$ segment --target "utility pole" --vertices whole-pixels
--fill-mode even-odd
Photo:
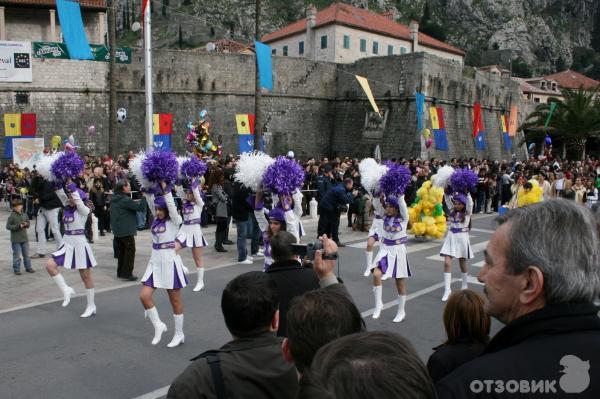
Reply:
[[[115,159],[118,154],[117,115],[117,99],[116,90],[117,86],[116,67],[115,55],[117,43],[116,42],[116,0],[109,0],[108,2],[109,6],[107,11],[108,32],[109,58],[109,110],[108,114],[109,118],[108,153]]]
[[[258,58],[256,53],[255,74],[255,108],[254,112],[255,116],[254,139],[254,150],[260,150],[260,143],[264,127],[263,126],[264,122],[261,110],[261,97],[262,97],[260,84],[258,62]],[[261,6],[261,0],[255,0],[255,40],[260,41]],[[255,54],[256,52],[256,45],[255,47]]]

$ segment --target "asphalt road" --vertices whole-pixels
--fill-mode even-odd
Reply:
[[[154,298],[161,317],[170,328],[159,345],[151,346],[153,328],[148,320],[144,320],[143,309],[138,298],[139,286],[128,286],[96,294],[97,315],[85,320],[78,318],[85,305],[85,297],[74,298],[68,308],[62,308],[58,301],[0,314],[0,397],[5,399],[20,398],[87,398],[161,398],[174,377],[186,367],[190,358],[208,349],[218,347],[230,339],[220,311],[220,294],[227,282],[242,272],[263,269],[259,262],[249,266],[238,264],[206,270],[206,290],[195,294],[190,287],[184,290],[185,321],[184,330],[186,337],[185,344],[173,349],[165,347],[174,332],[171,310],[165,291],[157,290]],[[364,316],[369,330],[391,330],[406,336],[413,344],[424,362],[444,338],[442,322],[442,261],[438,254],[442,242],[418,242],[411,240],[407,246],[413,275],[408,282],[409,299],[406,305],[407,318],[400,325],[392,322],[396,309],[394,302],[397,296],[393,281],[384,281],[383,297],[387,307],[377,321],[371,318],[373,303],[370,279],[362,277],[364,266],[364,241],[352,244],[340,250],[340,274]],[[491,216],[478,215],[472,224],[471,241],[475,254],[471,275],[476,275],[483,260],[482,252],[494,228]],[[458,264],[453,269],[453,278],[460,278]],[[471,283],[472,288],[481,291],[482,285]],[[493,332],[501,327],[494,321]],[[458,289],[460,283],[455,281],[452,288]]]

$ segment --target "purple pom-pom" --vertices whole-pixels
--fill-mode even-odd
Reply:
[[[264,187],[279,194],[287,195],[291,195],[296,189],[301,187],[304,181],[304,172],[301,166],[295,161],[282,156],[279,156],[267,169],[263,177],[263,183]]]
[[[465,168],[466,169],[458,169],[454,171],[450,178],[450,183],[452,192],[458,192],[466,194],[474,190],[477,185],[478,177],[476,173],[470,170]]]
[[[144,177],[150,181],[156,183],[164,180],[167,184],[173,184],[176,180],[178,176],[178,171],[179,167],[176,156],[173,152],[167,151],[159,151],[147,152],[142,164],[142,172]]]
[[[204,175],[207,170],[207,164],[200,160],[194,155],[192,155],[186,160],[182,163],[181,168],[181,173],[185,176],[189,178],[196,177],[200,177]]]
[[[54,176],[59,180],[65,180],[69,178],[74,178],[78,176],[84,169],[84,163],[82,159],[74,152],[66,152],[61,155],[52,163],[51,167],[51,171]]]
[[[403,195],[407,187],[411,181],[411,173],[409,169],[402,165],[392,163],[387,165],[389,170],[380,178],[380,185],[381,189],[385,194],[387,196],[396,196]]]

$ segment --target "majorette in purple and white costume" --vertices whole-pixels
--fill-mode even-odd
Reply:
[[[141,280],[144,285],[155,288],[172,289],[182,288],[186,286],[188,281],[184,271],[184,266],[180,257],[175,253],[175,240],[177,236],[182,219],[178,212],[172,195],[170,191],[162,196],[156,196],[146,193],[147,201],[154,216],[156,207],[167,209],[169,214],[169,218],[161,220],[157,218],[153,221],[151,228],[152,238],[152,251],[150,259],[145,272]]]
[[[440,256],[449,256],[455,258],[461,258],[470,259],[474,257],[471,249],[469,235],[469,226],[472,214],[473,204],[470,194],[465,194],[456,192],[451,195],[445,194],[445,201],[450,213],[448,219],[448,231],[442,247],[440,251]],[[465,209],[460,212],[454,209],[454,202],[459,202],[465,205]]]
[[[199,182],[197,178],[193,178],[191,184],[191,191],[194,197],[194,201],[189,201],[183,196],[182,212],[183,216],[183,223],[180,228],[176,239],[180,243],[182,247],[187,247],[194,248],[207,246],[208,244],[203,235],[201,225],[201,215],[204,203],[199,191]]]
[[[85,236],[85,225],[90,211],[83,201],[87,199],[87,195],[82,190],[78,189],[74,183],[70,183],[67,189],[76,206],[72,208],[68,203],[68,199],[67,195],[62,188],[56,191],[57,196],[62,201],[64,207],[62,220],[65,228],[65,233],[63,239],[63,243],[58,250],[52,253],[51,255],[55,263],[59,266],[70,269],[85,269],[95,267],[97,263],[91,248],[89,245]]]
[[[380,249],[372,263],[371,270],[377,267],[381,269],[382,273],[382,281],[391,278],[406,278],[412,275],[409,267],[405,244],[408,240],[407,234],[408,214],[408,209],[403,195],[398,198],[391,196],[386,197],[386,203],[395,206],[399,211],[397,216],[384,216],[382,220],[382,226],[379,234]]]
[[[262,202],[255,206],[254,214],[262,234],[264,249],[264,270],[266,270],[273,262],[270,249],[269,224],[270,219],[275,220],[285,226],[282,230],[284,230],[292,234],[299,243],[299,236],[297,220],[295,213],[288,205],[283,205],[280,203],[270,211],[268,213],[264,210]],[[282,209],[287,206],[287,210]]]
[[[374,192],[372,203],[374,214],[373,220],[368,233],[369,238],[373,237],[377,242],[382,232],[382,230],[384,225],[383,221],[385,210],[378,193],[376,195]]]

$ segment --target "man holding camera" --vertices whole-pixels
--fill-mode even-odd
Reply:
[[[341,244],[338,237],[340,218],[340,213],[346,210],[346,205],[352,202],[354,198],[358,196],[359,192],[355,188],[353,191],[353,182],[352,178],[347,178],[341,183],[334,186],[324,197],[319,204],[318,236],[326,235],[332,239],[336,243],[338,247],[344,247],[345,245]]]

